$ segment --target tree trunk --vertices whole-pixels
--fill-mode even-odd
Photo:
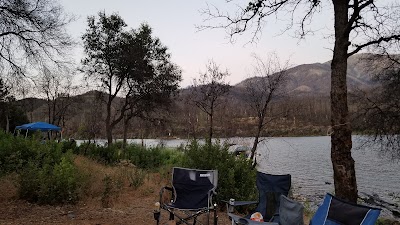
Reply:
[[[105,123],[106,127],[106,129],[107,143],[109,147],[112,143],[112,134],[111,117],[111,102],[110,99],[108,103],[107,101],[107,108],[106,125]]]
[[[258,120],[257,132],[254,138],[255,138],[254,141],[251,151],[251,154],[250,159],[252,160],[254,159],[256,150],[259,142],[259,138],[261,134],[262,128],[263,130],[264,117],[259,117]],[[254,168],[256,165],[256,161],[253,165]]]
[[[129,119],[127,118],[124,119],[123,135],[123,148],[124,150],[127,144],[127,133],[129,121]]]
[[[211,104],[209,116],[210,117],[209,130],[209,136],[208,143],[210,146],[211,147],[212,140],[213,136],[213,119],[214,109],[214,105],[212,102]]]
[[[210,118],[209,131],[209,135],[208,142],[210,146],[211,146],[213,134],[213,114],[212,112],[209,116]]]
[[[10,121],[9,114],[8,110],[6,110],[6,133],[10,132]]]
[[[347,55],[349,43],[349,32],[346,30],[348,22],[348,0],[333,0],[335,15],[335,42],[333,58],[331,65],[331,124],[333,132],[331,136],[331,158],[334,174],[334,179],[335,193],[337,197],[356,203],[358,197],[354,163],[354,161],[351,155],[352,141],[351,136],[352,132],[348,117],[347,90],[346,80],[347,68]]]

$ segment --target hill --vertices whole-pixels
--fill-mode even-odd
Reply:
[[[330,110],[329,98],[330,88],[330,61],[322,63],[299,65],[287,70],[288,78],[286,89],[289,96],[285,101],[276,101],[270,114],[276,113],[280,115],[279,119],[274,118],[268,126],[269,130],[263,135],[326,135],[329,126]],[[63,127],[64,135],[68,137],[81,138],[105,138],[104,126],[105,108],[104,103],[105,93],[97,91],[90,91],[81,95],[73,96],[67,98],[57,99],[57,102],[48,102],[42,99],[31,98],[19,100],[19,103],[31,121],[48,121],[49,107],[48,103],[53,105],[56,110],[64,106],[68,108],[59,113],[51,113],[58,115],[57,119],[53,119],[53,123]],[[169,112],[164,116],[168,121],[159,122],[138,120],[133,120],[127,134],[129,138],[149,137],[148,138],[171,136],[184,137],[203,136],[207,131],[207,117],[193,106],[186,105],[184,99],[188,98],[191,88],[181,89],[179,95],[175,100]],[[216,136],[222,137],[235,136],[248,136],[252,134],[255,122],[255,116],[243,98],[243,87],[245,83],[253,79],[263,79],[259,77],[254,77],[245,80],[232,87],[229,95],[225,97],[224,106],[216,112],[215,131]],[[361,89],[366,90],[374,88],[378,85],[374,78],[389,62],[378,59],[373,54],[358,54],[349,58],[347,71],[348,87],[349,92]],[[122,125],[115,128],[115,138],[122,138]],[[119,98],[116,102],[116,106],[123,99]]]
[[[330,80],[331,69],[330,67],[331,61],[327,61],[329,62],[321,63],[305,64],[296,66],[287,70],[288,76],[287,92],[293,95],[300,95],[305,94],[314,96],[318,95],[329,96],[331,78]],[[348,91],[352,92],[358,89],[367,90],[376,86],[378,84],[374,81],[374,77],[388,65],[391,63],[387,60],[383,60],[376,57],[376,55],[364,53],[366,54],[359,54],[349,57],[348,62],[347,75],[348,87]],[[241,87],[250,79],[260,79],[258,78],[249,78],[237,84],[236,87]]]

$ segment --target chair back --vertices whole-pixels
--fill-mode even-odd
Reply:
[[[218,176],[218,170],[200,170],[184,168],[174,167],[173,169],[172,184],[174,191],[174,207],[182,209],[198,209],[203,208],[210,207],[212,194],[213,194],[217,186]]]
[[[291,187],[291,174],[282,175],[278,175],[266,174],[261,172],[257,172],[256,182],[259,193],[259,203],[256,209],[256,211],[260,212],[263,216],[265,221],[270,220],[274,214],[278,212],[280,204],[280,195],[288,196],[289,191]]]
[[[279,218],[279,224],[282,225],[304,225],[304,219],[303,217],[304,207],[302,204],[283,195],[280,196]]]
[[[318,208],[309,225],[374,225],[380,213],[381,209],[347,202],[340,199],[328,193],[325,197],[322,205],[318,207]]]

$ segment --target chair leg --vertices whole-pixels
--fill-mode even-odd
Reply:
[[[214,206],[214,225],[217,225],[218,223],[217,209],[217,205],[215,203]]]

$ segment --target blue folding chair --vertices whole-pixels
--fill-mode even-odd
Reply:
[[[160,192],[160,208],[169,212],[169,220],[175,220],[175,216],[178,220],[175,224],[203,224],[196,218],[203,214],[207,215],[205,224],[209,224],[210,214],[212,211],[214,215],[213,221],[214,225],[217,225],[216,204],[213,203],[212,198],[215,194],[215,189],[217,188],[218,176],[218,170],[200,170],[184,168],[174,167],[172,173],[172,187],[163,187]],[[159,225],[160,213],[162,212],[155,210],[154,217]],[[167,195],[163,195],[165,191],[169,191],[172,198],[167,201],[163,201]]]
[[[347,202],[340,199],[328,193],[325,197],[323,202],[321,206],[319,206],[315,214],[311,220],[309,225],[374,225],[378,218],[380,213],[381,209]]]
[[[303,207],[301,204],[287,198],[291,185],[291,174],[281,175],[266,174],[261,172],[257,172],[257,178],[256,182],[259,193],[259,201],[242,201],[228,202],[228,215],[232,221],[232,224],[247,224],[268,225],[266,224],[276,225],[280,224],[280,218],[282,211],[286,219],[291,221],[298,220],[297,218],[301,217],[299,224],[302,224],[302,217]],[[232,213],[235,206],[240,206],[258,203],[257,208],[254,210],[261,213],[265,222],[255,222],[250,220],[250,215],[243,217],[236,215]],[[280,205],[283,203],[284,201],[284,205]],[[293,221],[292,223],[289,225],[293,225]]]

